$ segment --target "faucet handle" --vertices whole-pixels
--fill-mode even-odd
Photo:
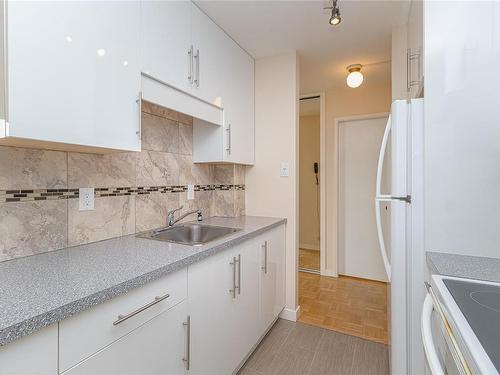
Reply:
[[[174,225],[174,213],[184,208],[182,204],[179,208],[171,210],[167,213],[167,226],[171,226]]]
[[[174,213],[183,209],[183,205],[181,205],[181,206],[175,209],[168,211],[167,216],[173,215]]]
[[[197,213],[197,221],[201,222],[203,219],[203,215],[201,210],[198,210]]]

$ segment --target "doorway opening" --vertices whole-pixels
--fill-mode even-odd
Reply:
[[[324,132],[323,98],[322,94],[304,95],[300,98],[299,129],[299,272],[321,274],[325,264],[325,254],[323,245],[324,241],[321,234],[322,220],[322,170],[322,133]]]

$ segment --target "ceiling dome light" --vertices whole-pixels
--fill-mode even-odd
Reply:
[[[329,20],[330,25],[335,26],[341,23],[341,19],[342,20],[340,15],[339,8],[337,7],[332,9],[332,14]]]
[[[349,73],[346,79],[346,82],[348,86],[352,88],[356,88],[360,86],[362,84],[363,80],[363,75],[361,72],[362,65],[360,64],[352,64],[347,67],[347,69]]]

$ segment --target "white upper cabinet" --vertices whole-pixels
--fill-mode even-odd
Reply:
[[[8,1],[4,20],[7,24],[6,47],[6,88],[4,93],[6,106],[5,117],[8,123],[1,135],[7,135],[0,143],[64,149],[72,145],[78,145],[92,152],[92,148],[124,150],[140,150],[138,97],[140,89],[140,27],[141,3],[137,1],[114,2],[80,1],[23,2]]]
[[[255,159],[254,150],[254,59],[243,50],[234,42],[230,47],[228,53],[228,57],[224,65],[225,78],[223,82],[224,113],[225,139],[225,146],[223,152],[223,161],[245,164],[253,164]]]
[[[218,106],[225,107],[222,99],[223,89],[223,82],[226,78],[226,73],[224,70],[224,63],[228,57],[228,53],[231,47],[234,42],[208,17],[194,4],[192,4],[192,34],[193,56],[193,94],[199,98],[210,103]]]
[[[142,50],[142,72],[183,91],[187,92],[191,91],[193,80],[192,76],[191,47],[191,1],[153,1],[143,1],[142,8],[141,46]]]

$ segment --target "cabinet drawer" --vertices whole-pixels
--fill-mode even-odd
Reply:
[[[76,315],[59,323],[59,366],[61,372],[66,370],[158,315],[174,306],[186,298],[187,294],[187,269],[183,269],[151,283]],[[118,324],[114,324],[118,319],[118,315],[126,316],[149,305],[150,306]],[[156,297],[161,297],[168,294],[169,297],[151,305]]]

